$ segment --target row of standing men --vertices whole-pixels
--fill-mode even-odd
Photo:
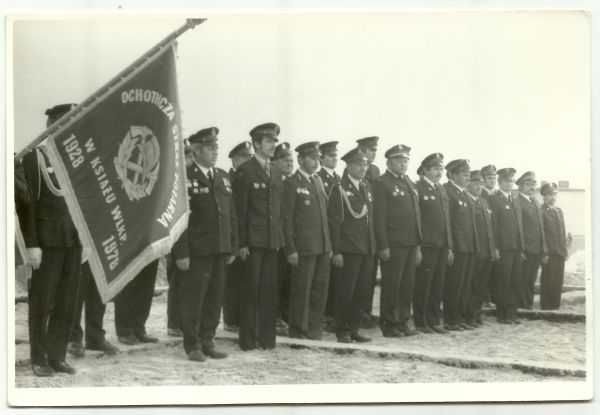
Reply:
[[[386,151],[387,169],[383,176],[372,162],[377,150],[377,136],[358,140],[358,147],[341,157],[347,164],[343,176],[336,175],[337,142],[308,142],[297,147],[299,169],[294,173],[289,143],[277,144],[280,128],[271,122],[251,129],[251,142],[242,142],[229,153],[233,166],[229,174],[215,166],[218,154],[218,128],[206,128],[190,137],[187,187],[191,211],[188,228],[173,247],[169,272],[169,334],[183,334],[185,351],[191,361],[227,357],[213,342],[223,303],[225,327],[238,329],[240,349],[274,348],[278,320],[287,320],[290,337],[321,339],[325,313],[339,342],[364,342],[372,339],[359,333],[359,327],[377,321],[372,312],[377,263],[381,263],[382,276],[379,324],[384,336],[395,337],[416,334],[408,325],[412,305],[415,328],[425,333],[472,329],[481,323],[481,306],[487,295],[492,262],[496,260],[493,289],[500,323],[516,322],[516,306],[531,307],[535,277],[541,261],[545,263],[542,275],[542,307],[558,308],[567,241],[561,209],[555,207],[556,185],[541,187],[546,203],[542,206],[525,196],[535,188],[535,179],[530,171],[518,180],[522,195],[512,196],[515,169],[500,169],[500,190],[490,193],[481,183],[497,176],[494,166],[471,172],[467,160],[454,160],[445,166],[450,181],[442,186],[443,156],[437,152],[425,158],[418,170],[421,179],[415,184],[405,174],[410,157],[410,148],[399,144]],[[15,202],[33,270],[29,294],[29,323],[32,369],[37,376],[50,376],[55,372],[76,373],[65,361],[66,352],[81,358],[86,348],[115,354],[118,348],[105,340],[102,325],[104,310],[87,262],[81,268],[81,246],[49,162],[43,152],[36,149],[15,166]],[[115,299],[115,323],[119,343],[157,342],[144,328],[150,310],[159,261],[151,262]],[[71,109],[73,104],[59,105],[48,110],[48,127]],[[85,304],[85,349],[80,319]]]

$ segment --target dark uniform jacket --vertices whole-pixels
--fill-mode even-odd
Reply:
[[[370,185],[365,180],[361,180],[362,191],[357,190],[346,174],[342,178],[340,184],[335,185],[330,198],[328,208],[328,218],[330,231],[332,250],[334,254],[343,253],[350,253],[366,255],[373,255],[375,251],[375,239],[373,221],[373,199]],[[358,215],[363,211],[364,206],[368,207],[365,215],[359,218],[355,218],[350,211],[346,202],[346,197],[352,210]]]
[[[283,188],[282,171],[275,165],[271,164],[270,177],[254,156],[237,169],[233,187],[239,231],[239,247],[250,247],[270,249],[278,249],[283,246],[283,242],[281,226],[282,222],[281,218],[282,208]]]
[[[288,255],[295,253],[302,255],[317,255],[331,251],[327,214],[327,198],[324,187],[320,179],[315,175],[316,180],[312,183],[301,172],[297,171],[284,181],[284,212],[283,227],[286,251]]]
[[[492,221],[492,212],[486,199],[482,197],[480,197],[472,203],[474,213],[479,245],[479,256],[485,258],[492,257],[496,249],[495,239],[494,237]]]
[[[415,185],[419,195],[419,205],[421,217],[421,229],[422,235],[421,242],[421,246],[433,248],[453,248],[452,238],[448,196],[444,187],[440,183],[435,188],[429,184],[426,180],[420,179]]]
[[[38,153],[45,159],[46,171],[55,188],[59,188],[54,172],[46,156],[41,150],[37,149],[27,154],[23,160],[23,167],[27,183],[31,192],[31,198],[29,206],[20,209],[20,213],[23,217],[21,221],[24,240],[27,247],[78,247],[80,243],[77,231],[73,223],[65,201],[62,196],[56,196],[47,185],[38,162]]]
[[[489,205],[492,212],[492,221],[494,234],[496,241],[496,247],[500,250],[523,250],[523,232],[521,212],[519,202],[514,200],[517,198],[512,194],[512,201],[508,200],[501,191],[497,191],[491,196]]]
[[[380,172],[379,168],[375,165],[373,164],[369,164],[364,179],[366,181],[372,186],[375,180],[381,175]]]
[[[546,242],[544,233],[543,216],[541,205],[535,197],[531,199],[519,193],[518,200],[520,204],[522,218],[524,249],[525,253],[534,254],[545,254],[547,250]]]
[[[491,192],[484,186],[482,190],[481,197],[485,199],[488,203],[489,205],[491,196],[495,193],[495,191],[491,191]]]
[[[187,178],[187,188],[191,212],[189,218],[187,228],[173,247],[172,252],[176,260],[193,256],[200,256],[233,253],[237,252],[237,226],[236,215],[233,202],[232,190],[228,175],[225,171],[218,168],[213,168],[214,179],[212,183],[195,163],[186,168]]]
[[[421,240],[421,223],[418,197],[418,193],[412,181],[405,174],[402,179],[388,170],[374,181],[373,185],[374,201],[374,222],[377,247],[378,251],[392,247],[402,247],[419,245]]]
[[[317,173],[321,179],[323,185],[328,198],[329,198],[332,190],[335,184],[340,184],[341,178],[335,171],[333,176],[328,173],[325,169],[321,168]]]
[[[547,245],[547,251],[548,255],[557,255],[566,258],[568,254],[566,236],[566,232],[563,212],[559,207],[553,208],[544,202],[541,207],[543,214],[543,219],[545,234]]]
[[[464,190],[459,190],[451,181],[444,184],[449,200],[449,206],[451,225],[451,229],[453,240],[453,249],[455,252],[470,253],[474,253],[478,252],[478,243],[477,230],[475,224],[475,218],[472,206],[472,201]]]

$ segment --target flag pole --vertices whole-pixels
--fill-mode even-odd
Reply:
[[[19,161],[28,153],[32,150],[48,137],[53,135],[62,128],[62,126],[86,108],[86,107],[108,91],[117,83],[128,76],[163,48],[189,29],[193,29],[207,20],[206,18],[197,18],[193,19],[187,19],[185,24],[168,35],[162,40],[146,52],[140,57],[92,94],[85,100],[76,106],[67,113],[43,132],[17,154],[15,156],[15,160]]]

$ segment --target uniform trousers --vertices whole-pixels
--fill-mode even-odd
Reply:
[[[416,269],[415,285],[413,295],[413,319],[416,327],[434,327],[440,325],[442,320],[441,307],[442,298],[447,265],[448,248],[421,247],[422,258],[421,263]]]
[[[82,343],[84,335],[81,323],[82,312],[85,305],[85,342],[87,346],[101,346],[105,338],[105,332],[103,328],[103,320],[106,306],[103,304],[88,262],[85,262],[81,267],[78,289],[74,320],[70,335],[70,342],[78,343]]]
[[[409,246],[405,247],[390,247],[390,256],[386,261],[380,260],[382,275],[381,283],[380,306],[380,317],[379,322],[381,329],[384,333],[394,328],[402,328],[406,327],[409,321],[411,313],[411,305],[413,296],[416,261],[416,246]]]
[[[499,259],[497,263],[496,286],[496,314],[498,319],[515,319],[517,316],[517,311],[520,297],[521,281],[520,277],[522,261],[520,250],[501,250]]]
[[[561,296],[564,277],[565,259],[564,257],[556,255],[549,255],[547,264],[542,265],[542,270],[540,286],[540,305],[542,310],[559,309],[561,301]]]
[[[369,292],[373,258],[371,254],[366,255],[351,253],[343,253],[343,264],[338,275],[336,290],[335,309],[335,330],[337,337],[351,334],[359,329],[362,316],[365,309],[369,301]]]
[[[464,322],[468,297],[475,259],[475,253],[455,252],[452,265],[448,266],[446,275],[443,300],[444,316],[444,323],[448,325],[453,325]]]

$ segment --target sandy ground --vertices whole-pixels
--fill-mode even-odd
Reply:
[[[527,374],[514,370],[490,369],[464,369],[436,364],[389,358],[380,358],[360,353],[339,355],[331,352],[314,350],[293,350],[287,347],[279,347],[272,351],[239,352],[235,343],[230,341],[218,341],[219,346],[231,356],[226,360],[209,360],[203,363],[190,362],[185,357],[180,347],[166,347],[141,354],[121,354],[115,357],[87,358],[77,362],[78,373],[74,376],[61,374],[51,378],[36,378],[28,368],[17,369],[17,387],[129,386],[151,386],[249,384],[356,383],[450,382],[551,381],[581,381],[581,378],[562,377],[556,378]]]
[[[170,344],[166,332],[166,294],[155,297],[147,327],[149,333],[161,337],[162,346],[156,349],[141,351],[120,344],[121,351],[116,357],[108,357],[88,352],[84,359],[68,359],[79,371],[76,376],[58,375],[47,380],[33,376],[29,367],[17,367],[16,386],[21,387],[172,385],[305,383],[456,382],[577,380],[581,378],[549,377],[523,373],[517,370],[480,368],[468,369],[445,366],[441,364],[388,357],[384,358],[361,352],[339,355],[332,351],[305,349],[297,350],[281,345],[273,351],[241,352],[234,341],[224,339],[216,341],[231,357],[222,361],[212,360],[199,364],[188,361],[181,346]],[[362,330],[373,338],[373,345],[400,348],[405,351],[446,353],[459,356],[508,358],[520,361],[578,365],[585,364],[585,324],[536,320],[525,321],[519,326],[498,325],[493,317],[486,317],[484,327],[474,331],[452,333],[448,335],[421,335],[396,339],[383,338],[378,329]],[[16,322],[17,360],[28,358],[26,304],[16,304]],[[117,345],[114,329],[114,306],[109,302],[105,319],[106,338]],[[323,340],[335,340],[335,336],[328,332]]]

